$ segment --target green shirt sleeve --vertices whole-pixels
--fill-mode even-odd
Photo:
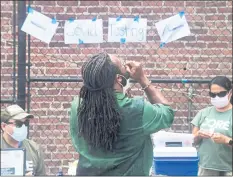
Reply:
[[[202,122],[203,116],[203,111],[202,110],[197,113],[197,114],[191,122],[191,124],[192,124],[196,127],[200,128]]]
[[[143,119],[143,129],[145,134],[148,135],[156,132],[162,129],[168,128],[172,125],[174,118],[174,111],[170,108],[172,107],[161,104],[152,104],[146,101],[144,102]]]
[[[77,140],[77,132],[78,132],[77,128],[76,124],[77,126],[77,111],[79,99],[77,96],[76,99],[75,97],[71,104],[71,107],[69,111],[70,123],[70,135],[72,142],[73,145],[76,150],[77,151],[78,151]]]
[[[38,154],[38,158],[39,162],[37,163],[37,167],[35,172],[35,176],[45,176],[46,175],[45,170],[44,155],[44,153],[43,153],[41,148],[39,146],[38,152],[37,150]]]

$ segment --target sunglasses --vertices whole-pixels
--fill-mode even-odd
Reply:
[[[209,92],[209,96],[213,98],[217,97],[215,96],[221,97],[225,97],[227,95],[228,91],[222,91],[218,93],[215,93]]]
[[[23,125],[28,126],[29,126],[29,120],[24,121],[24,122],[17,120],[14,122],[6,122],[6,124],[9,124],[7,125],[12,124],[14,125],[18,128],[22,127]]]

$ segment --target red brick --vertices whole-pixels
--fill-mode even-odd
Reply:
[[[157,8],[153,8],[153,12],[156,13],[172,13],[173,12],[173,8],[171,7],[166,7],[160,8],[162,7],[155,7]]]
[[[188,42],[196,41],[196,36],[188,36],[184,37],[178,40],[181,41],[190,41]],[[182,45],[182,44],[181,43],[181,45]]]
[[[149,7],[153,6],[158,7],[162,7],[163,3],[162,1],[142,1],[142,7],[145,6],[151,6]]]
[[[76,13],[82,13],[87,12],[87,7],[80,7],[74,6],[76,7],[67,7],[66,9],[66,13],[73,13],[71,14]]]
[[[104,13],[108,12],[108,8],[106,7],[89,7],[88,10],[89,13]]]
[[[130,13],[130,8],[126,7],[116,7],[118,8],[114,7],[109,7],[109,12],[114,13]]]
[[[228,8],[217,8],[219,13],[224,13],[222,14],[231,13],[232,15],[232,8],[226,7]]]
[[[217,41],[219,37],[215,36],[197,36],[197,40],[200,41]]]
[[[212,21],[221,20],[225,20],[226,18],[226,16],[224,15],[210,15],[212,16],[206,15],[205,18],[205,20],[209,21],[208,20]]]
[[[33,4],[37,5],[48,6],[55,6],[56,5],[56,1],[33,1]]]
[[[63,144],[70,144],[71,143],[69,139],[55,139],[55,144],[59,145],[60,143],[60,145]]]
[[[47,45],[43,42],[36,38],[32,36],[31,37],[31,47],[46,47]]]
[[[196,13],[200,14],[198,13],[203,14],[212,14],[213,12],[213,14],[217,13],[217,9],[215,8],[196,8]]]
[[[41,95],[56,95],[61,91],[57,90],[38,90],[38,94]],[[55,71],[56,71],[56,70],[55,69]]]
[[[184,43],[178,43],[172,42],[167,44],[166,43],[166,47],[171,49],[176,48],[184,48],[185,47]]]
[[[228,46],[228,44],[226,43],[210,43],[206,46],[209,48],[227,48]]]
[[[226,7],[226,1],[207,1],[206,3],[206,7]]]
[[[147,13],[145,14],[150,13],[154,10],[151,8],[132,8],[132,13]]]
[[[172,6],[176,7],[179,6],[184,7],[184,2],[186,1],[164,1],[164,6]]]
[[[51,167],[54,167],[61,166],[61,161],[59,160],[55,160],[57,161],[45,161],[45,164],[48,168],[49,166],[51,170]],[[59,171],[55,172],[56,173]]]
[[[1,6],[5,6],[4,7],[7,5],[13,5],[13,1],[1,1]]]
[[[179,11],[185,10],[185,13],[190,14],[196,13],[195,12],[195,8],[191,7],[187,7],[183,8],[183,6]]]
[[[206,29],[191,29],[191,32],[195,34],[207,34],[208,32],[208,30]]]
[[[4,12],[12,12],[13,10],[13,5],[6,5],[2,3],[6,1],[1,1],[1,13]],[[2,16],[2,15],[1,14],[1,16]]]
[[[11,23],[8,19],[1,19],[1,26],[8,25],[12,24]]]
[[[1,12],[1,18],[13,18],[13,13],[9,12]]]
[[[80,6],[98,6],[99,5],[99,1],[80,1]]]
[[[231,20],[232,22],[232,14],[230,15],[228,15],[228,20],[230,21]]]
[[[201,55],[206,55],[210,56],[215,55],[220,55],[222,52],[219,50],[214,50],[206,49],[201,51]]]
[[[141,6],[142,4],[142,2],[140,1],[121,1],[121,6]]]
[[[102,48],[119,48],[120,46],[120,42],[118,43],[109,43],[105,42],[107,43],[101,43],[100,46]]]
[[[78,1],[66,1],[62,0],[64,1],[56,1],[56,3],[60,6],[78,6],[78,4],[79,6]]]
[[[99,1],[101,7],[102,6],[115,6],[119,7],[120,5],[120,1]]]
[[[203,22],[204,20],[204,15],[187,15],[185,16],[187,21],[199,21]]]
[[[62,130],[69,130],[69,125],[58,125],[57,124],[56,129],[61,131]]]
[[[179,49],[178,53],[180,54],[187,55],[187,54],[190,55],[199,55],[200,53],[200,51],[198,50],[188,49],[184,50],[186,49]]]
[[[226,29],[227,27],[227,29],[231,27],[231,24],[228,22],[222,22],[224,21],[218,22],[218,21],[215,23],[217,28],[222,28]]]
[[[204,8],[205,6],[205,1],[186,1],[185,4],[186,2],[186,6],[196,7],[200,7]]]
[[[59,170],[59,167],[54,168],[53,166],[52,168],[48,168],[49,172],[45,173],[48,174],[57,174]]]
[[[67,152],[67,149],[62,143],[61,146],[57,146],[57,151],[60,152]],[[65,157],[67,157],[66,155]]]
[[[224,30],[214,29],[216,30],[212,29],[214,30],[210,29],[209,32],[210,35],[217,35],[215,36],[221,35],[226,36],[231,35],[231,32],[228,30]]]
[[[56,13],[63,13],[64,12],[64,8],[62,7],[56,7],[50,6],[46,6],[43,8],[43,12]]]
[[[60,20],[70,20],[68,19],[72,18],[76,19],[76,15],[74,14],[56,14],[56,18]],[[62,30],[64,30],[63,28]]]
[[[195,48],[206,48],[206,43],[189,43],[185,44],[185,46]]]
[[[52,63],[48,62],[44,65],[47,67],[52,67],[50,68],[57,67],[59,68],[60,67],[65,67],[65,63],[64,62],[62,63]]]

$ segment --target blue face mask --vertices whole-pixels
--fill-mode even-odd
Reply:
[[[20,127],[14,127],[13,132],[13,134],[12,135],[8,133],[13,139],[19,142],[20,142],[27,138],[28,129],[24,124]]]

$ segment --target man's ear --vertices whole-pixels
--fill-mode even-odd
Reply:
[[[229,96],[232,97],[232,88],[229,92]]]
[[[117,74],[116,77],[115,81],[118,83],[120,82],[121,84],[122,80],[122,77],[121,76]]]
[[[4,131],[7,124],[3,122],[1,124],[1,131]]]

